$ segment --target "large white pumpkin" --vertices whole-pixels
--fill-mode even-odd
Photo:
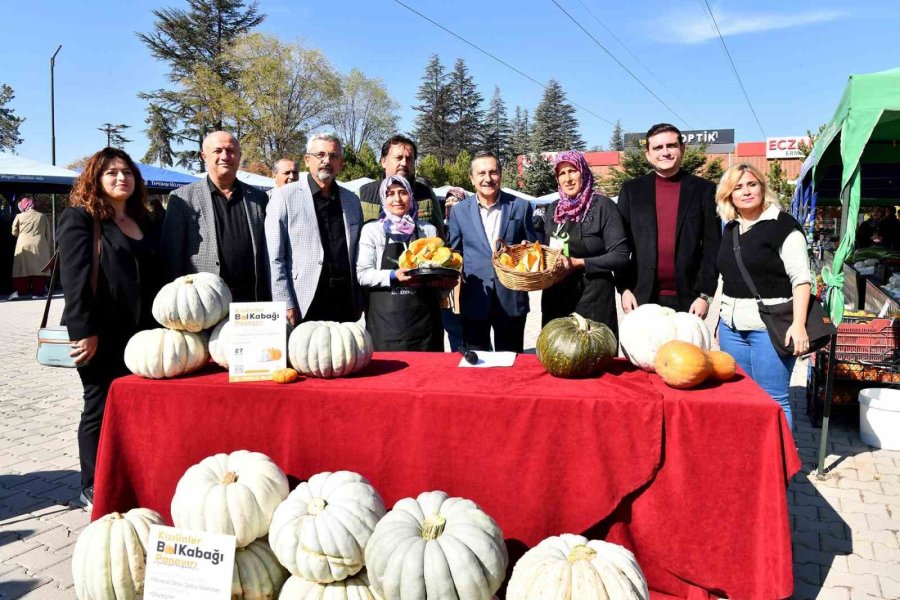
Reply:
[[[591,541],[580,535],[564,534],[557,537],[547,538],[525,553],[515,566],[507,588],[506,600],[544,600],[550,598],[565,598],[569,600],[649,600],[649,590],[641,570],[632,553],[623,547],[602,541]]]
[[[278,466],[263,454],[239,449],[231,454],[216,454],[189,468],[178,482],[171,506],[172,519],[176,527],[224,534],[235,535],[237,547],[242,547],[267,534],[272,515],[279,503],[287,497],[289,489],[287,478]]]
[[[227,316],[215,326],[210,334],[209,341],[209,351],[211,359],[222,367],[228,369],[233,343],[233,332],[234,328],[230,320]],[[293,328],[289,323],[286,326],[286,341],[290,338]]]
[[[291,576],[284,585],[279,596],[279,600],[381,600],[370,588],[365,569],[357,575],[341,581],[322,584],[310,581],[298,576]]]
[[[679,340],[689,342],[700,347],[704,350],[710,350],[712,346],[711,334],[705,322],[697,316],[689,313],[676,312],[672,309],[655,304],[643,304],[624,316],[619,325],[619,338],[624,353],[631,363],[649,372],[655,372],[654,361],[658,348],[668,341]]]
[[[346,376],[362,369],[370,362],[373,351],[373,344],[370,336],[363,326],[353,322],[340,323],[331,321],[309,321],[301,324],[295,328],[289,339],[288,353],[291,364],[301,374],[324,378],[330,378]]]
[[[271,600],[275,599],[289,576],[288,572],[281,566],[268,544],[264,539],[254,541],[245,547],[236,549],[233,576],[231,600]]]
[[[182,331],[158,328],[137,332],[127,343],[124,354],[125,365],[132,373],[152,379],[172,378],[198,370],[207,364],[209,359],[205,335]]]
[[[196,332],[212,327],[228,314],[232,296],[229,288],[221,277],[212,273],[200,272],[180,277],[162,287],[154,299],[152,313],[155,319],[166,328]]]
[[[385,600],[489,600],[505,579],[508,556],[502,533],[497,524],[472,501],[461,498],[450,498],[444,491],[421,493],[416,499],[408,498],[398,501],[393,508],[378,524],[366,547],[366,565],[371,587]]]
[[[163,524],[161,516],[154,511],[137,507],[124,514],[114,513],[103,516],[87,526],[79,535],[72,557],[72,569],[75,591],[79,600],[116,600],[140,598],[143,592],[148,538],[150,526]]]
[[[362,475],[347,471],[321,473],[300,484],[276,509],[272,519],[269,535],[270,545],[281,563],[293,574],[314,582],[325,583],[342,580],[359,572],[364,566],[366,544],[376,525],[386,512],[383,502],[376,491]]]

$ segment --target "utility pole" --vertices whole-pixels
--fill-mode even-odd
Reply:
[[[50,59],[51,123],[51,164],[56,166],[56,149],[55,126],[55,100],[54,77],[55,58],[61,49],[60,44]],[[55,194],[51,194],[51,218],[52,228],[53,246],[55,249],[56,243],[56,201]],[[48,291],[52,295],[52,290]]]

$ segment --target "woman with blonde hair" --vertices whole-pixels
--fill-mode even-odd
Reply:
[[[781,210],[762,173],[750,164],[739,164],[729,168],[723,175],[716,193],[717,212],[725,225],[717,262],[723,289],[718,333],[721,348],[733,356],[742,369],[764,389],[784,410],[789,426],[793,423],[789,395],[790,376],[797,356],[804,354],[810,346],[805,325],[812,283],[805,237],[801,226],[792,216]],[[793,320],[783,344],[786,348],[792,342],[795,350],[793,356],[783,356],[777,351],[761,318],[757,301],[741,272],[734,248],[735,230],[738,235],[741,259],[765,306],[793,301]]]

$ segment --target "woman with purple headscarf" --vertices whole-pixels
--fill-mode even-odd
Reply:
[[[595,191],[593,177],[583,153],[576,151],[565,151],[558,154],[554,162],[554,169],[558,185],[559,199],[548,207],[544,221],[544,240],[552,248],[560,249],[563,255],[556,267],[565,270],[566,276],[556,284],[542,291],[542,323],[577,312],[584,317],[606,324],[617,334],[617,315],[615,305],[614,271],[625,267],[630,257],[624,227],[617,209],[611,199]]]
[[[443,332],[440,307],[440,293],[438,289],[421,285],[410,273],[411,269],[399,267],[398,261],[410,242],[416,239],[437,236],[436,228],[429,223],[418,222],[417,205],[409,182],[401,176],[387,176],[378,188],[381,207],[379,219],[366,223],[361,230],[357,263],[357,275],[360,286],[366,294],[366,327],[371,336],[375,351],[443,351]]]
[[[18,204],[19,212],[12,223],[12,235],[17,237],[14,254],[12,276],[14,291],[9,299],[46,295],[47,275],[42,270],[50,260],[52,254],[50,243],[50,223],[46,216],[34,208],[34,201],[30,198],[23,198]]]

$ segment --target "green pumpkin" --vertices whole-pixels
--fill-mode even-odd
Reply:
[[[618,343],[610,328],[604,324],[587,319],[574,312],[571,316],[553,319],[541,330],[536,343],[537,356],[544,368],[553,376],[565,378],[587,377],[598,373],[617,355]]]

